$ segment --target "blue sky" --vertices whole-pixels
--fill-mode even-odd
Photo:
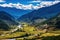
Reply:
[[[14,8],[12,7],[19,9],[24,9],[24,10],[28,9],[29,10],[34,9],[38,9],[44,7],[53,5],[54,4],[59,2],[55,2],[60,0],[0,0],[0,6],[5,7],[10,7]],[[45,5],[46,6],[44,6],[44,5]]]
[[[23,2],[35,1],[35,0],[3,0],[7,2],[13,2],[13,3],[20,2],[23,3]],[[54,0],[42,0],[42,1],[54,1]],[[40,0],[41,1],[41,0]]]
[[[18,2],[24,4],[28,4],[28,2],[35,1],[37,0],[5,0],[3,0],[7,3],[17,3]],[[54,0],[38,0],[39,1],[56,1]]]
[[[28,4],[28,2],[35,1],[56,1],[54,0],[2,0],[6,2],[4,3],[17,3],[18,2],[24,4]]]
[[[0,0],[0,6],[5,8],[5,7],[8,7],[8,8],[16,8],[16,9],[22,9],[22,10],[30,10],[31,12],[32,10],[36,10],[40,8],[47,7],[53,5],[57,3],[60,2],[59,0]],[[27,11],[25,12],[24,11],[21,12],[19,11],[19,12],[17,11],[17,12],[14,12],[14,10],[11,9],[11,11],[8,12],[14,15],[14,16],[20,16],[26,14],[27,13]],[[19,15],[19,14],[21,14]],[[24,12],[24,13],[23,12]]]
[[[4,0],[8,3],[11,2],[15,3],[18,2],[23,3],[23,4],[28,2],[31,1],[37,1],[35,0],[12,0],[8,1],[10,0]],[[55,1],[53,0],[38,0],[41,1]]]

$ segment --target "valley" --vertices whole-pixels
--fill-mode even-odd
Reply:
[[[28,10],[19,10],[19,9],[15,9],[15,8],[7,8],[7,7],[4,8],[4,7],[0,7],[0,9],[2,9],[0,10],[0,40],[60,40],[60,2],[54,5],[48,7],[44,7],[37,10],[33,10],[33,11],[31,10],[31,11]],[[24,15],[22,15],[22,12]],[[3,10],[2,12],[1,10]],[[30,12],[28,13],[28,12]],[[25,14],[25,13],[27,13]],[[57,8],[57,9],[56,8]],[[8,10],[8,11],[7,11]],[[27,11],[28,11],[28,12]],[[32,12],[31,12],[32,11]],[[13,13],[13,14],[12,13]],[[11,14],[12,14],[12,15]]]
[[[1,40],[5,39],[3,40],[7,39],[6,40],[10,39],[21,40],[55,40],[53,39],[57,40],[58,39],[59,40],[60,38],[60,30],[58,30],[52,31],[54,30],[46,32],[45,30],[39,30],[35,27],[33,26],[29,26],[26,24],[25,23],[24,27],[20,28],[17,28],[19,29],[13,32],[10,31],[12,30],[8,31],[1,31],[0,29],[0,38]],[[47,37],[47,38],[46,39],[46,37]],[[56,37],[57,37],[57,38],[56,39]]]

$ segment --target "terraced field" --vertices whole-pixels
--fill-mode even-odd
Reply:
[[[8,40],[12,39],[17,40],[60,40],[60,30],[52,31],[46,33],[45,34],[43,30],[36,30],[36,28],[34,27],[29,27],[31,26],[27,27],[27,26],[23,28],[18,30],[17,31],[12,33],[9,31],[0,31],[0,39],[2,40],[6,40],[4,39]]]

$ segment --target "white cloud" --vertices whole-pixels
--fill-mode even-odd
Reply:
[[[35,1],[31,1],[28,3],[40,3],[42,1],[36,0],[38,1],[33,0]]]
[[[0,6],[5,7],[9,7],[13,8],[13,7],[18,9],[22,9],[27,10],[37,9],[38,8],[39,7],[37,6],[35,6],[33,4],[25,5],[18,3],[17,4],[9,3],[10,4],[4,3],[6,4],[0,4]],[[33,7],[37,7],[36,9]]]
[[[29,10],[38,9],[44,7],[50,6],[55,4],[59,2],[60,2],[60,1],[53,1],[55,2],[51,1],[42,1],[41,3],[34,6],[33,4],[26,5],[19,3],[14,4],[12,3],[6,4],[8,3],[2,4],[0,4],[0,6],[5,7],[9,7],[18,9]]]
[[[6,2],[4,0],[0,0],[0,2]]]
[[[53,4],[53,2],[51,1],[46,2],[48,1],[46,1],[44,1],[40,3],[40,5],[47,6],[49,6]]]
[[[60,1],[42,1],[40,4],[40,5],[45,6],[49,6],[59,3]]]
[[[60,0],[54,0],[56,1],[60,1]]]
[[[60,2],[60,0],[55,0],[54,4]]]

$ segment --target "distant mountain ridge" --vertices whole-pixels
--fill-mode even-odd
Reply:
[[[9,14],[8,13],[4,11],[0,11],[0,19],[6,20],[10,20],[15,18]]]
[[[17,19],[20,20],[18,21],[30,22],[31,20],[31,22],[37,19],[48,19],[53,17],[59,13],[60,11],[60,3],[47,7],[41,8],[37,10],[35,10],[29,13],[24,15]],[[28,21],[28,20],[29,20],[30,21]]]
[[[18,23],[14,20],[16,19],[8,13],[4,11],[0,11],[0,20],[3,20],[6,24],[11,25],[16,25]]]
[[[0,5],[0,11],[4,11],[9,13],[11,15],[16,18],[16,19],[22,15],[27,13],[31,11],[32,10],[25,10],[13,8],[7,7],[1,7]]]

